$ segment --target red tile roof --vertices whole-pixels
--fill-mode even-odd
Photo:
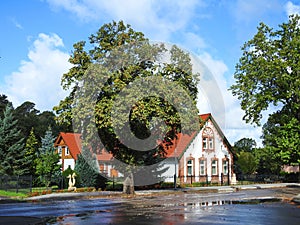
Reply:
[[[185,134],[180,134],[182,133],[177,134],[177,139],[176,139],[172,141],[172,145],[168,146],[165,146],[165,149],[166,153],[165,157],[180,157],[192,141],[195,136],[197,132],[192,133],[194,134],[189,135]]]
[[[113,155],[109,153],[103,148],[99,153],[97,151],[97,160],[100,161],[109,161],[113,159]]]
[[[81,141],[80,134],[72,133],[68,133],[60,132],[58,137],[56,140],[54,145],[57,146],[58,146],[61,139],[62,139],[66,146],[68,146],[70,153],[75,160],[77,160],[77,156],[81,151],[80,152],[81,146]]]
[[[211,113],[205,113],[207,114],[203,114],[199,115],[202,121],[206,121],[211,115]]]
[[[57,139],[56,138],[55,146],[57,146],[60,139],[61,138],[62,138],[66,146],[68,146],[70,152],[72,156],[76,161],[77,159],[77,155],[81,153],[82,143],[81,138],[81,134],[77,133],[68,133],[60,132],[60,133]],[[108,161],[112,159],[113,155],[108,153],[108,152],[103,149],[99,152],[97,152],[97,159],[101,161]]]
[[[188,147],[192,142],[192,141],[196,136],[198,132],[196,131],[191,134],[192,135],[183,134],[181,133],[177,134],[177,139],[176,139],[172,141],[172,145],[168,146],[165,146],[166,156],[167,157],[181,157],[182,155]],[[201,120],[200,124],[206,121],[211,117],[211,113],[206,113],[208,114],[203,114],[199,115],[199,116]]]
[[[177,139],[173,140],[171,145],[164,144],[165,149],[166,153],[165,157],[181,157],[184,152],[192,142],[192,141],[196,136],[198,132],[199,131],[196,131],[190,135],[180,133],[177,135]],[[77,153],[78,155],[81,151],[81,141],[80,134],[76,133],[65,133],[61,132],[60,135],[63,139],[65,143],[69,148],[72,155],[74,159],[77,159]],[[103,149],[101,151],[97,152],[97,159],[101,161],[110,161],[113,157],[114,156]],[[211,113],[206,113],[208,114],[202,114],[199,116],[201,120],[201,123],[205,122],[210,118],[212,118]]]

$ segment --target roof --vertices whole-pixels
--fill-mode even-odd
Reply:
[[[81,153],[82,143],[81,138],[81,134],[77,133],[68,133],[60,132],[58,137],[56,140],[54,145],[57,146],[62,138],[66,146],[68,146],[70,153],[75,160],[77,160],[77,155]],[[103,149],[101,151],[97,152],[97,160],[102,161],[108,161],[112,159],[113,155],[108,153],[108,152]]]
[[[109,161],[113,159],[113,155],[110,153],[108,153],[104,148],[99,152],[97,152],[97,160],[100,161]]]
[[[165,157],[180,157],[187,148],[192,142],[192,141],[195,137],[197,132],[195,132],[190,135],[184,134],[181,133],[177,134],[177,139],[175,139],[173,140],[171,145],[167,146],[165,144],[165,150],[166,154]]]
[[[190,145],[201,129],[198,131],[196,131],[189,135],[181,133],[177,134],[177,138],[172,141],[171,143],[167,144],[165,142],[164,146],[166,154],[165,157],[169,158],[170,157],[175,157],[180,158]],[[64,142],[68,146],[72,156],[76,161],[78,153],[79,155],[81,151],[81,135],[77,133],[65,133],[61,132],[55,143],[59,140],[59,137],[63,138]],[[210,119],[219,133],[223,140],[226,144],[232,153],[232,149],[230,144],[226,138],[222,131],[210,113],[209,113],[199,115],[200,119],[201,127]],[[112,153],[108,153],[104,148],[97,152],[97,160],[102,161],[110,161],[113,157]]]
[[[171,145],[165,147],[166,155],[166,157],[174,157],[181,158],[181,157],[188,148],[194,139],[200,131],[194,132],[190,135],[184,134],[181,133],[177,134],[177,139],[173,140]],[[222,131],[213,118],[210,112],[205,114],[200,115],[199,114],[201,127],[210,119],[219,133],[223,140],[226,144],[232,153],[232,149],[230,144],[226,138]]]
[[[200,119],[203,121],[207,121],[209,118],[210,117],[212,116],[211,113],[205,113],[207,114],[203,114],[199,115]]]
[[[58,137],[56,140],[54,145],[57,146],[58,146],[61,139],[63,139],[64,142],[66,146],[68,146],[70,153],[75,160],[77,160],[77,155],[80,154],[81,150],[81,140],[80,136],[82,135],[75,133],[68,133],[60,132]]]

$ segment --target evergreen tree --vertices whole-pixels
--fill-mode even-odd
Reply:
[[[11,105],[7,105],[3,114],[3,118],[0,118],[0,175],[22,175],[23,173],[24,154],[25,154],[23,143],[23,139],[20,137],[20,133],[17,127],[17,120],[14,119],[13,114],[13,109]]]
[[[45,135],[42,139],[42,145],[40,149],[39,147],[39,154],[36,160],[36,173],[39,177],[42,183],[47,187],[49,187],[51,180],[54,176],[60,169],[59,161],[60,157],[55,151],[54,145],[54,141],[55,139],[52,134],[51,128],[49,126],[48,130]]]
[[[12,103],[8,100],[6,95],[2,94],[0,94],[0,118],[2,118],[5,110],[7,106],[8,105],[12,106]]]
[[[37,139],[34,133],[34,128],[32,128],[30,132],[29,136],[26,141],[25,148],[25,165],[26,171],[25,169],[24,174],[33,175],[35,174],[36,167],[35,162],[37,157],[38,145],[39,144]]]
[[[102,177],[99,171],[98,164],[96,160],[93,156],[91,152],[87,151],[85,151],[81,152],[83,153],[78,155],[78,158],[74,169],[77,175],[78,173],[78,178],[80,185],[84,187],[89,187],[102,188],[102,190],[105,186],[106,178]],[[84,157],[82,154],[85,154]]]

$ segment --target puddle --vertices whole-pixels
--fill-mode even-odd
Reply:
[[[128,199],[89,199],[62,201],[56,201],[36,203],[0,204],[0,225],[1,223],[1,216],[10,216],[15,218],[34,217],[46,220],[48,224],[60,225],[69,224],[75,225],[86,224],[120,224],[124,225],[143,224],[164,224],[168,225],[187,224],[248,224],[266,224],[279,225],[283,224],[296,225],[300,224],[300,209],[295,205],[282,201],[282,191],[277,196],[278,190],[274,191],[266,190],[261,190],[257,191],[253,191],[230,193],[188,194],[157,196],[147,196]]]

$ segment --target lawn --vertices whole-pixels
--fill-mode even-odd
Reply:
[[[27,194],[20,192],[16,193],[15,191],[8,191],[0,190],[0,196],[3,197],[18,198],[27,197]]]

